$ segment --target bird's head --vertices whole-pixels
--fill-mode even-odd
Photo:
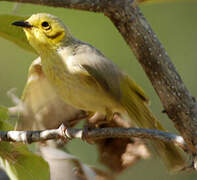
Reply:
[[[24,21],[18,21],[11,24],[18,26],[19,26],[23,28],[27,37],[27,38],[32,46],[40,53],[39,51],[43,51],[45,49],[50,48],[48,49],[54,48],[58,48],[64,41],[68,40],[71,36],[68,29],[67,28],[58,18],[52,15],[44,13],[38,13],[40,14],[35,14],[33,15],[28,19]]]

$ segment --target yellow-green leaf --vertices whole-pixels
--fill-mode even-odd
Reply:
[[[22,29],[12,25],[11,24],[16,21],[23,20],[27,19],[27,17],[24,17],[12,15],[0,15],[0,20],[1,24],[0,29],[0,37],[1,37],[13,42],[14,43],[25,50],[35,53],[36,53],[34,49],[32,48],[28,42]]]

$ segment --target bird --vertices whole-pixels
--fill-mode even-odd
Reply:
[[[98,49],[87,43],[79,40],[73,36],[65,24],[57,17],[53,15],[45,13],[32,14],[27,20],[13,22],[12,24],[16,26],[22,27],[30,44],[37,52],[41,58],[41,62],[44,74],[50,82],[55,90],[62,100],[74,107],[88,112],[92,115],[99,113],[106,116],[106,122],[113,120],[113,114],[118,114],[127,121],[131,121],[138,127],[143,128],[156,129],[166,131],[150,110],[149,105],[149,98],[130,76],[121,70],[109,59],[102,54]],[[154,147],[169,170],[177,170],[183,167],[185,163],[185,160],[178,147],[171,143],[157,141],[153,141]]]
[[[16,113],[19,118],[15,128],[17,130],[32,130],[51,129],[58,128],[61,122],[66,125],[71,127],[79,121],[87,116],[85,112],[79,109],[74,108],[73,106],[69,105],[62,100],[58,95],[51,84],[48,80],[44,74],[42,70],[41,58],[39,57],[32,62],[29,68],[27,80],[22,94],[20,103],[18,105],[21,110]]]

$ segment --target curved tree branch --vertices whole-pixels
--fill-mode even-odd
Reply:
[[[58,129],[54,129],[38,131],[0,131],[0,141],[17,142],[29,143],[36,142],[40,142],[48,140],[55,140],[62,139],[66,140],[74,138],[79,138],[85,140],[94,140],[110,138],[126,138],[135,137],[148,139],[157,140],[165,142],[169,142],[174,144],[180,147],[185,151],[188,151],[187,145],[185,143],[184,139],[180,136],[173,134],[157,130],[141,128],[96,128],[88,130],[79,129],[75,128],[67,128],[62,124]]]
[[[165,50],[161,44],[137,5],[133,0],[60,0],[6,0],[13,2],[19,2],[39,4],[57,7],[61,7],[77,9],[103,13],[108,16],[122,35],[136,56],[146,73],[161,100],[165,110],[168,115],[173,122],[175,126],[179,131],[193,153],[197,153],[197,104],[195,100],[188,91]]]

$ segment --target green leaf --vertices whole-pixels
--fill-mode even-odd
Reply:
[[[36,180],[34,179],[41,180],[49,180],[50,178],[48,163],[39,156],[34,154],[28,150],[27,146],[20,143],[19,143],[0,142],[0,164],[12,180]],[[0,108],[0,130],[3,131],[11,130],[14,128],[10,125],[6,121],[9,117],[7,108],[1,107]]]
[[[9,119],[8,111],[9,110],[5,107],[0,106],[0,130],[6,131],[13,130],[13,127],[9,124],[5,121]]]
[[[27,17],[24,17],[12,15],[0,15],[0,20],[1,24],[0,29],[0,37],[1,37],[13,42],[14,43],[25,50],[31,52],[36,53],[36,52],[30,45],[27,40],[25,36],[25,34],[22,29],[12,25],[12,23],[16,21],[23,20],[27,19]]]

